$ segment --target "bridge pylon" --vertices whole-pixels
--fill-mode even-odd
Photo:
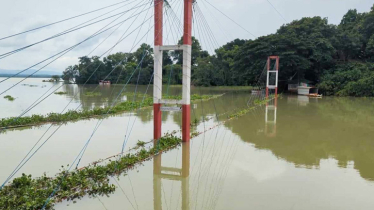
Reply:
[[[278,86],[279,60],[279,56],[270,56],[268,57],[267,66],[267,71],[266,90],[266,98],[268,98],[269,94],[269,90],[274,89],[275,93],[275,97],[277,97],[278,93]],[[272,70],[271,67],[271,61],[274,60],[275,60],[275,64]],[[275,79],[274,81],[270,81],[271,79],[271,74],[275,74]]]
[[[266,99],[268,100],[269,98],[269,90],[274,90],[274,99],[271,100],[266,102],[265,121],[265,134],[270,137],[275,137],[276,135],[277,110],[278,91],[278,87],[279,65],[279,56],[270,56],[268,57],[267,66],[267,71],[266,92]],[[271,67],[271,61],[275,59],[275,64],[272,69]],[[275,74],[275,79],[271,80],[271,74]]]
[[[158,139],[161,138],[162,132],[161,133],[162,121],[161,117],[162,115],[162,105],[167,104],[177,104],[182,106],[182,141],[186,142],[190,141],[190,96],[191,74],[192,33],[192,11],[193,0],[184,0],[184,22],[183,45],[175,45],[163,46],[163,0],[154,0],[155,33],[154,34],[155,38],[154,55],[154,85],[153,89],[154,105],[154,139]],[[163,52],[168,50],[176,50],[183,51],[183,69],[182,92],[182,100],[178,101],[164,100],[162,98],[162,68]]]

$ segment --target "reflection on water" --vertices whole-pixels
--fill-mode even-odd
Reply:
[[[275,137],[276,135],[277,114],[277,108],[278,98],[274,98],[276,99],[270,101],[266,103],[265,110],[265,134],[270,137]]]
[[[158,155],[153,158],[153,182],[154,204],[154,210],[162,210],[162,185],[161,183],[163,179],[174,181],[178,181],[181,183],[181,187],[180,191],[181,193],[182,201],[181,210],[190,210],[190,191],[189,189],[190,185],[189,181],[190,171],[190,141],[182,144],[182,168],[168,167],[162,167],[162,154]],[[157,145],[157,141],[155,144]]]
[[[57,205],[56,209],[184,209],[305,209],[309,210],[320,209],[326,210],[335,209],[372,209],[374,189],[374,100],[362,98],[328,98],[318,99],[284,95],[279,100],[257,108],[243,117],[228,122],[194,139],[190,143],[157,156],[130,172],[125,176],[111,178],[112,183],[118,186],[116,192],[108,197],[102,196],[86,197],[76,203],[66,202]],[[146,141],[152,139],[153,116],[152,109],[144,109],[136,113],[125,113],[106,119],[91,142],[84,159],[82,165],[116,154],[120,151],[127,126],[135,122],[134,129],[128,143],[127,148],[135,147],[137,140]],[[75,122],[64,125],[58,133],[21,172],[29,173],[39,177],[45,170],[50,176],[58,171],[59,166],[70,163],[87,139],[96,123],[96,119]],[[250,94],[245,92],[218,91],[213,88],[194,88],[191,92],[202,94],[217,94],[226,92],[225,96],[209,101],[194,101],[191,106],[191,121],[198,122],[193,131],[207,130],[236,111],[246,107]],[[1,180],[8,176],[20,159],[44,132],[47,126],[10,132],[0,135],[0,150]],[[88,97],[83,93],[94,90],[90,86],[83,88],[72,85],[64,88],[68,94],[64,96],[54,96],[58,103],[46,102],[48,111],[60,109],[59,103],[65,103],[76,94],[75,105],[82,102],[85,109],[97,106],[104,106],[113,101],[111,94],[114,89],[116,94],[120,87],[112,86],[106,89],[100,89],[101,97]],[[164,112],[162,117],[164,133],[180,129],[181,123],[181,112]],[[171,87],[172,94],[180,94],[180,87]],[[139,92],[144,93],[146,87],[139,87]],[[9,104],[4,105],[0,102],[0,106],[8,109]],[[129,86],[128,92],[134,91],[134,87]]]
[[[290,96],[285,99],[281,99],[281,103],[278,103],[278,108],[277,125],[277,137],[273,139],[268,139],[267,136],[257,135],[256,129],[245,129],[249,127],[255,127],[261,129],[258,122],[259,118],[256,120],[250,120],[245,118],[241,118],[233,122],[231,127],[234,133],[240,135],[243,140],[254,144],[256,148],[270,150],[273,154],[294,164],[298,167],[315,168],[320,166],[321,160],[326,159],[333,158],[337,160],[340,167],[347,167],[351,161],[354,163],[354,168],[358,170],[363,178],[370,180],[374,180],[374,139],[374,118],[370,117],[374,114],[373,99],[334,98],[312,99],[306,104],[305,99],[293,96]]]

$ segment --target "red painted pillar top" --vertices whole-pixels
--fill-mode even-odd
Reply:
[[[192,45],[192,4],[193,0],[184,0],[184,27],[183,44],[186,45]]]
[[[155,32],[154,37],[155,35],[154,45],[157,46],[162,46],[163,44],[163,4],[164,0],[154,0],[154,10],[155,28]]]

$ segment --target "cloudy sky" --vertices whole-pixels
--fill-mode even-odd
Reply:
[[[123,2],[117,5],[77,18],[42,29],[0,41],[0,55],[5,53],[42,40],[83,23],[87,24],[107,18],[95,24],[52,39],[0,60],[0,69],[19,70],[25,69],[84,40],[101,29],[106,31],[82,43],[47,66],[45,70],[62,72],[68,65],[76,64],[79,56],[90,55],[101,55],[116,44],[121,37],[125,38],[114,47],[111,52],[128,51],[144,42],[153,45],[153,22],[151,22],[153,13],[149,0],[110,0],[66,0],[62,1],[52,0],[13,0],[11,1],[2,1],[0,9],[0,38],[84,13],[110,5]],[[194,34],[202,43],[203,48],[211,52],[219,46],[235,38],[249,39],[273,33],[283,24],[303,17],[326,16],[331,24],[338,24],[345,13],[350,9],[356,9],[360,12],[368,12],[374,3],[372,0],[197,0],[198,8],[195,8]],[[173,11],[169,10],[165,15],[164,40],[165,44],[174,44],[181,34],[177,27],[177,20],[182,17],[181,4],[183,0],[170,0]],[[33,68],[37,69],[48,63],[44,63]],[[236,22],[232,22],[228,17]],[[93,21],[84,23],[93,19]]]

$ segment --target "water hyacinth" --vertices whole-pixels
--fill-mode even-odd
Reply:
[[[127,111],[131,111],[141,107],[148,107],[153,105],[153,97],[148,96],[142,101],[127,101],[121,102],[116,105],[112,107],[107,107],[103,108],[99,107],[91,110],[81,110],[77,111],[73,110],[70,110],[62,114],[56,113],[50,113],[46,115],[36,115],[21,117],[17,119],[17,117],[3,118],[0,121],[0,128],[22,127],[23,126],[39,125],[45,123],[59,123],[77,120],[90,118],[99,116],[103,116],[107,114],[118,114]],[[222,95],[199,95],[195,94],[191,96],[191,100],[208,100],[216,98]],[[181,96],[169,96],[164,99],[173,99],[177,100],[181,99]]]
[[[45,175],[35,178],[30,175],[22,174],[22,176],[13,180],[0,191],[0,205],[1,209],[13,210],[16,209],[41,209],[45,202],[55,189],[58,189],[48,204],[44,209],[53,209],[54,204],[66,200],[73,200],[88,195],[92,196],[103,195],[108,195],[114,192],[116,187],[109,182],[109,177],[117,176],[125,172],[140,163],[163,151],[173,148],[181,144],[181,139],[171,134],[169,134],[159,140],[155,147],[147,149],[142,147],[137,152],[128,154],[122,157],[117,161],[108,161],[107,164],[96,164],[69,172],[63,166],[61,172],[54,177],[49,177]]]
[[[9,101],[14,101],[15,99],[15,98],[9,95],[7,95],[3,97],[5,98],[3,99],[7,99]]]

